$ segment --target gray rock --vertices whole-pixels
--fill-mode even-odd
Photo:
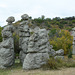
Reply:
[[[46,35],[48,35],[46,30],[44,29],[39,29],[37,33],[37,31],[32,34],[32,36],[30,36],[28,44],[28,48],[27,53],[28,53],[25,58],[24,61],[23,65],[23,69],[28,69],[26,70],[30,69],[34,69],[39,68],[44,64],[46,64],[48,57],[49,59],[49,55],[48,52],[49,54],[49,49],[48,36]]]
[[[23,21],[20,23],[19,28],[19,38],[20,36],[19,41],[19,48],[21,49],[20,56],[20,60],[23,64],[23,61],[27,53],[28,47],[28,43],[30,35],[30,32],[28,24],[29,22],[29,16],[26,14],[22,15],[21,17]]]
[[[24,20],[28,20],[29,18],[30,17],[26,14],[24,14],[20,17]]]
[[[49,60],[49,56],[48,53],[30,53],[28,54],[27,54],[24,60],[23,67],[23,69],[29,70],[30,69],[35,69],[40,68],[44,63],[45,65],[48,58]]]
[[[49,52],[50,57],[51,56],[55,56],[56,55],[56,51],[53,49],[52,48]]]
[[[72,54],[75,55],[75,44],[73,44],[73,47]]]
[[[30,35],[30,33],[28,32],[19,32],[19,36],[22,37],[29,37]]]
[[[5,26],[3,30],[2,31],[2,32],[9,31],[14,32],[15,28],[13,25],[8,25],[6,26]]]
[[[55,56],[54,59],[64,59],[64,56]]]
[[[13,38],[8,38],[8,39],[3,41],[0,45],[0,48],[9,48],[13,49],[14,47]]]
[[[26,54],[22,51],[20,51],[19,58],[21,63],[23,64],[25,58],[27,54]]]
[[[65,50],[61,49],[57,51],[56,50],[56,55],[60,56],[64,55],[64,51]]]
[[[11,16],[7,18],[9,19],[5,20],[8,22],[8,26],[9,25],[16,20],[15,19],[13,16]]]
[[[7,40],[2,42],[0,46],[0,60],[1,58],[0,62],[0,66],[8,67],[14,64],[14,52],[13,41],[12,43],[13,40],[11,38]]]
[[[12,37],[12,33],[9,31],[3,31],[2,33],[2,37],[7,38],[8,38]]]
[[[8,26],[4,27],[3,31],[2,29],[2,34],[3,40],[0,44],[0,67],[1,69],[6,68],[13,65],[14,63],[14,43],[12,33],[14,30],[12,29],[14,29],[12,25],[9,23],[12,23],[14,21],[14,17],[9,17],[7,20],[7,22],[10,24]]]
[[[75,55],[75,27],[73,28],[71,33],[73,34],[71,34],[73,37],[73,47],[72,54]]]
[[[40,29],[37,25],[34,29],[34,32],[38,32]]]

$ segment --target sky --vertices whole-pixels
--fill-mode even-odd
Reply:
[[[58,17],[62,18],[67,17],[75,16],[75,0],[0,0],[0,26],[5,26],[7,24],[6,19],[11,16],[14,16],[15,17],[15,21],[17,21],[21,19],[21,15],[25,14],[29,14],[27,15],[32,16],[32,18],[37,18],[42,16],[40,15],[43,15],[47,18],[51,18]]]

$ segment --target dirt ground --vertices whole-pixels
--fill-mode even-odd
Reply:
[[[8,75],[75,75],[75,68],[63,68],[65,69],[55,70],[44,70],[46,71],[42,70],[32,70],[28,71],[22,70],[11,70],[10,74]]]

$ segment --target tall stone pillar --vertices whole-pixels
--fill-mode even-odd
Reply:
[[[23,63],[24,59],[27,54],[28,47],[28,43],[30,35],[29,26],[28,27],[29,20],[29,16],[26,14],[25,14],[21,16],[22,20],[22,21],[19,26],[19,38],[20,36],[19,41],[19,47],[21,51],[20,50],[20,55],[19,55],[21,63]]]
[[[72,30],[73,42],[73,49],[72,54],[75,55],[75,26]]]
[[[14,17],[10,16],[12,17],[10,17],[6,20],[8,23],[8,25],[4,27],[3,31],[2,29],[2,34],[3,40],[0,44],[0,68],[6,68],[14,64],[14,43],[12,34],[14,30],[14,28],[12,24],[12,22],[16,21],[15,20]]]

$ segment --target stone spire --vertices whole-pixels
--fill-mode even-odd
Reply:
[[[2,29],[2,34],[3,40],[0,44],[0,68],[6,68],[14,64],[14,43],[12,34],[14,30],[12,29],[14,29],[12,23],[13,22],[15,21],[14,17],[10,17],[6,20],[8,23],[8,25],[4,27],[3,31]]]
[[[23,61],[27,53],[28,47],[28,43],[30,35],[29,26],[28,27],[29,20],[29,16],[26,14],[25,14],[21,16],[22,20],[22,21],[19,26],[19,38],[20,36],[19,43],[19,47],[21,51],[20,52],[20,59],[23,64]]]

